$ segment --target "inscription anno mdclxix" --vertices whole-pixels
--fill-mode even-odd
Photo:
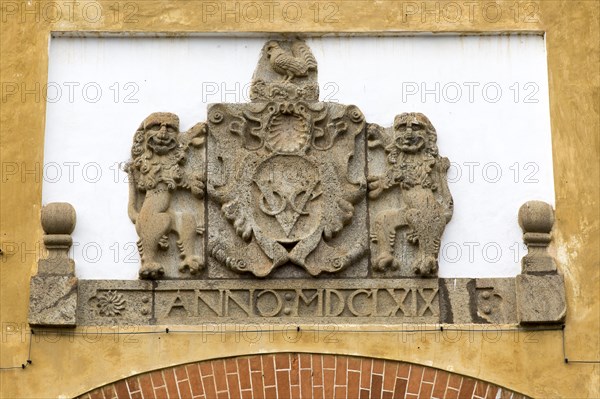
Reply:
[[[243,287],[242,284],[221,283],[220,286],[191,288],[189,282],[184,288],[179,284],[175,285],[171,282],[161,282],[155,292],[155,315],[157,321],[166,323],[181,322],[185,324],[196,320],[213,321],[232,318],[245,320],[255,318],[303,318],[312,319],[321,317],[330,318],[350,318],[357,322],[356,318],[410,318],[412,322],[436,322],[439,315],[439,305],[437,281],[433,280],[418,284],[402,280],[391,280],[378,284],[369,284],[360,288],[346,282],[336,282],[330,285],[322,282],[310,284],[287,280],[284,284],[260,284],[254,287]]]

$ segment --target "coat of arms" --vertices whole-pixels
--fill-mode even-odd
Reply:
[[[365,253],[368,245],[362,234],[345,235],[345,227],[354,224],[366,230],[365,206],[366,180],[364,173],[364,117],[357,107],[317,101],[316,62],[305,42],[282,43],[271,41],[265,45],[253,82],[253,102],[248,104],[213,104],[208,111],[209,126],[208,145],[213,149],[208,155],[209,223],[215,234],[209,235],[208,248],[212,258],[236,272],[247,271],[262,277],[271,273],[274,268],[288,264],[299,266],[312,275],[340,271]]]
[[[397,116],[391,129],[368,123],[358,107],[331,102],[320,102],[316,59],[307,44],[302,40],[282,41],[270,40],[264,45],[252,80],[249,103],[219,103],[208,106],[208,121],[179,134],[178,116],[168,113],[154,113],[143,122],[135,136],[128,171],[132,180],[129,213],[141,239],[138,243],[142,260],[140,277],[150,279],[175,278],[225,279],[249,276],[283,278],[312,276],[379,277],[436,276],[441,235],[452,214],[452,199],[445,179],[449,161],[438,155],[435,130],[427,117],[418,113],[405,113]]]

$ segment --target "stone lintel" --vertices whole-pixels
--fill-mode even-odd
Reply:
[[[515,278],[372,279],[326,280],[283,279],[275,280],[165,280],[155,281],[83,280],[79,282],[79,304],[77,312],[77,325],[200,325],[206,323],[239,324],[387,324],[506,324],[557,323],[564,320],[565,307],[563,278],[559,275],[520,275]]]
[[[247,325],[263,323],[274,324],[391,324],[411,323],[420,324],[437,324],[439,320],[439,288],[437,279],[321,280],[286,279],[282,280],[222,280],[218,281],[190,280],[162,280],[157,282],[135,281],[83,280],[79,287],[80,303],[78,311],[78,324],[85,325],[199,325],[206,323],[243,324]]]

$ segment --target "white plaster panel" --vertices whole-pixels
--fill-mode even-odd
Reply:
[[[311,38],[307,40],[318,60],[321,98],[359,106],[369,121],[386,126],[391,125],[394,115],[407,111],[424,112],[437,128],[440,153],[453,161],[449,176],[451,190],[455,204],[454,216],[443,236],[439,275],[443,277],[509,277],[520,273],[520,256],[525,254],[517,221],[517,210],[526,200],[539,199],[554,204],[554,195],[545,44],[543,36],[528,35],[488,36],[342,37]],[[249,82],[265,39],[256,37],[118,38],[60,38],[51,40],[45,140],[43,202],[66,201],[74,205],[78,216],[73,252],[78,277],[89,279],[136,279],[139,259],[135,247],[136,233],[127,216],[128,187],[125,174],[118,166],[129,158],[133,135],[140,122],[152,111],[170,111],[180,115],[182,131],[205,119],[208,103],[246,101]]]

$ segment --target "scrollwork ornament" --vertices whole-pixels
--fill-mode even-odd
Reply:
[[[209,115],[209,120],[213,123],[218,124],[222,122],[224,118],[224,116],[222,112],[217,110],[212,112]]]
[[[360,123],[364,121],[364,116],[363,114],[357,106],[352,105],[350,106],[349,106],[346,112],[346,113],[350,119],[353,123]]]

